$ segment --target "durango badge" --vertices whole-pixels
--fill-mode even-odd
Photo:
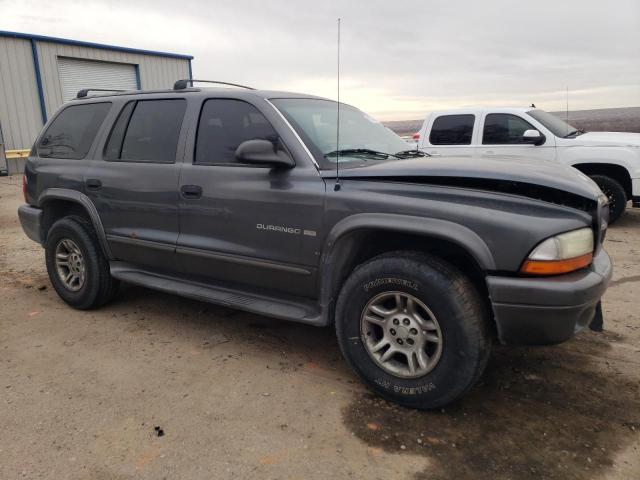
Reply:
[[[299,235],[301,233],[301,229],[292,227],[288,227],[275,225],[269,225],[258,223],[256,227],[258,230],[262,230],[278,232],[286,233],[295,235]]]

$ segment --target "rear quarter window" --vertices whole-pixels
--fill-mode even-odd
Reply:
[[[111,102],[103,102],[80,105],[74,105],[67,107],[56,117],[40,139],[37,146],[37,153],[39,157],[51,158],[82,159],[86,157],[98,131],[111,107]]]

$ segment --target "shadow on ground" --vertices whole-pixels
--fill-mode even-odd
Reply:
[[[386,450],[423,455],[431,460],[429,469],[415,476],[426,479],[464,479],[543,478],[574,479],[597,478],[612,465],[615,454],[633,440],[634,431],[640,429],[640,388],[603,359],[612,348],[610,343],[621,340],[611,334],[586,332],[566,344],[552,347],[518,348],[496,347],[482,381],[471,393],[455,406],[436,412],[421,412],[404,409],[368,394],[358,396],[344,412],[345,424],[361,439],[371,446]]]
[[[354,385],[357,390],[363,389],[343,360],[337,344],[333,327],[320,328],[304,324],[288,322],[217,305],[202,302],[126,284],[123,284],[115,299],[106,307],[116,316],[124,316],[128,331],[146,330],[165,339],[173,337],[198,349],[215,351],[217,345],[227,344],[241,356],[248,355],[260,357],[267,367],[284,372],[312,372],[315,376],[322,375],[344,384]]]

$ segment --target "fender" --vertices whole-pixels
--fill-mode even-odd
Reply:
[[[575,167],[581,164],[590,164],[614,165],[622,167],[628,172],[630,178],[637,178],[640,174],[640,156],[633,147],[597,147],[575,146],[576,147],[566,148],[560,157],[560,162]]]
[[[572,158],[570,160],[569,166],[575,167],[582,164],[597,164],[605,166],[609,165],[613,165],[621,167],[625,169],[628,173],[631,178],[633,178],[633,165],[626,159],[604,159],[604,155],[599,157],[588,157],[590,158],[582,157],[578,158],[580,159]]]
[[[75,190],[58,188],[48,188],[43,191],[38,198],[37,202],[38,208],[43,208],[47,201],[54,199],[65,200],[79,204],[85,209],[89,216],[99,241],[102,251],[109,260],[115,260],[112,254],[109,247],[104,229],[100,218],[98,212],[90,198],[82,193]]]
[[[339,241],[349,234],[364,229],[386,230],[427,236],[448,241],[457,245],[466,250],[483,270],[488,271],[496,269],[493,257],[487,245],[474,231],[462,225],[442,219],[418,217],[398,214],[371,213],[364,213],[350,216],[336,223],[327,236],[321,262],[320,287],[320,300],[323,307],[328,306],[332,299],[333,275],[334,269],[340,267],[335,262],[340,253]]]

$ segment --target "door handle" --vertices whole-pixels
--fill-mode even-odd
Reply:
[[[180,190],[183,198],[188,199],[197,199],[201,198],[202,194],[202,188],[197,185],[183,185]]]
[[[102,185],[101,181],[97,179],[87,179],[85,182],[86,189],[92,191],[97,191],[101,189]]]

